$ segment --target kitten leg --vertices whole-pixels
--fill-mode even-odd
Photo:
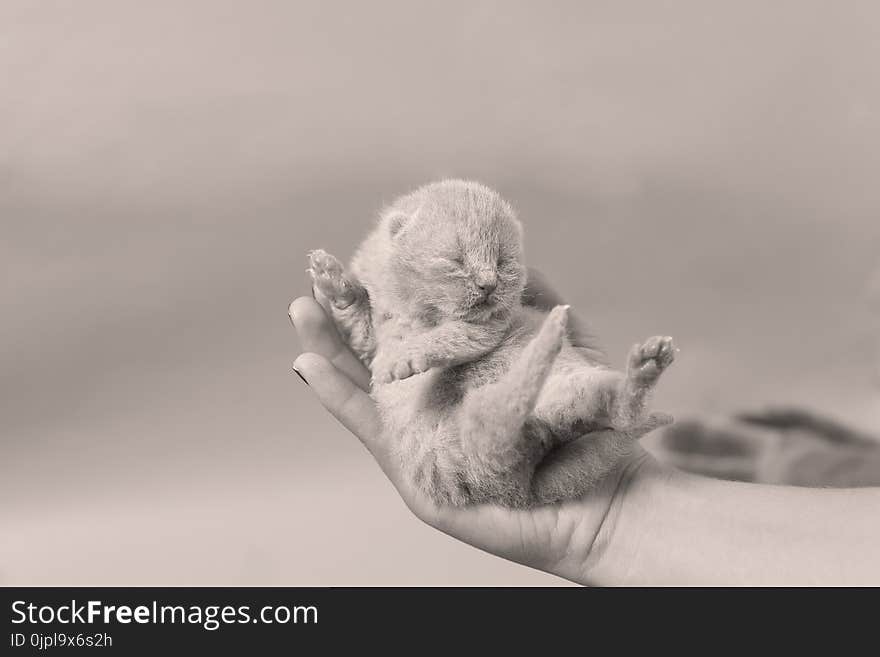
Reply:
[[[616,392],[610,412],[613,426],[617,428],[633,426],[644,413],[647,398],[662,373],[674,360],[675,350],[671,337],[654,336],[640,345],[634,345],[629,354],[626,374]]]
[[[592,489],[602,478],[610,472],[620,459],[630,453],[636,440],[645,434],[671,422],[671,417],[663,413],[651,413],[637,426],[625,431],[610,429],[586,434],[555,448],[537,465],[532,482],[532,492],[535,501],[540,504],[550,504],[581,497]]]
[[[582,433],[608,428],[625,429],[632,426],[644,415],[646,399],[662,371],[673,361],[674,353],[671,338],[656,337],[633,347],[629,357],[627,374],[585,362],[566,363],[556,368],[545,384],[533,415],[557,434],[567,435]]]
[[[346,273],[341,263],[333,256],[319,249],[309,253],[309,267],[307,271],[312,277],[314,294],[318,301],[327,300],[322,305],[329,311],[344,340],[361,359],[368,363],[375,350],[375,343],[368,292],[353,278]]]
[[[549,428],[556,435],[566,436],[604,429],[613,426],[609,409],[613,404],[617,389],[621,386],[624,376],[621,372],[603,367],[597,367],[585,362],[559,364],[549,377],[541,393],[534,412],[534,417]]]
[[[485,499],[503,499],[512,504],[521,505],[527,502],[531,469],[538,456],[529,453],[529,447],[524,425],[533,409],[542,387],[562,346],[566,330],[567,306],[557,306],[549,315],[539,331],[505,375],[497,381],[472,390],[466,396],[460,409],[461,427],[461,446],[470,470],[469,479],[477,488],[475,497]]]

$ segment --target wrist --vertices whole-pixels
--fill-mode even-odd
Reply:
[[[582,571],[583,575],[578,581],[586,585],[603,586],[617,586],[631,584],[630,575],[638,570],[638,564],[648,536],[652,534],[658,519],[662,514],[660,509],[679,472],[659,463],[649,453],[640,449],[638,454],[623,468],[612,492],[608,510],[602,522]]]

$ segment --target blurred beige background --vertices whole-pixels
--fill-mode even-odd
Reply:
[[[805,403],[865,428],[880,428],[880,403],[872,369],[880,326],[866,298],[880,240],[880,10],[873,2],[373,2],[59,1],[7,0],[0,5],[0,300],[0,584],[302,584],[556,584],[559,580],[482,554],[419,524],[410,516],[357,441],[330,419],[289,367],[299,350],[285,312],[290,299],[307,291],[304,253],[321,246],[347,259],[382,203],[420,183],[445,175],[474,177],[498,188],[515,203],[526,225],[528,260],[544,269],[595,327],[618,365],[630,343],[654,333],[674,334],[682,352],[657,395],[656,406],[680,415],[726,412],[769,402]]]

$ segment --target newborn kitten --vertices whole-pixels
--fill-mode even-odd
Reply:
[[[393,437],[408,480],[439,504],[463,505],[487,501],[517,507],[580,497],[607,473],[638,436],[673,420],[663,413],[645,414],[646,396],[675,355],[671,337],[654,337],[631,350],[626,374],[608,368],[572,346],[566,336],[567,306],[557,306],[550,313],[520,304],[525,282],[521,225],[508,204],[494,191],[473,181],[448,180],[429,184],[393,202],[357,251],[347,272],[334,257],[320,250],[310,253],[310,268],[316,296],[324,300],[344,338],[372,371],[372,395],[378,405],[384,428]]]

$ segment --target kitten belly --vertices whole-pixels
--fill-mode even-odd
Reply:
[[[548,314],[529,308],[516,316],[510,331],[498,348],[476,361],[449,368],[439,368],[401,380],[377,386],[372,394],[378,405],[384,430],[392,443],[406,479],[438,503],[459,505],[492,500],[498,473],[483,473],[466,454],[474,451],[462,443],[462,400],[468,392],[499,380],[522,355],[525,347],[534,337]],[[507,497],[521,505],[528,497],[534,468],[550,451],[578,437],[593,427],[564,421],[565,415],[576,413],[578,404],[589,401],[572,394],[568,384],[605,376],[603,368],[596,368],[565,340],[554,362],[544,391],[534,412],[520,429],[522,433],[509,436],[510,444],[520,443],[521,459],[516,470],[508,473],[508,490],[520,491]]]
[[[378,386],[372,394],[378,405],[384,432],[391,442],[406,479],[437,502],[458,505],[466,504],[472,501],[465,474],[465,459],[461,449],[460,430],[455,412],[461,397],[460,385],[448,371],[438,369],[388,384]]]

